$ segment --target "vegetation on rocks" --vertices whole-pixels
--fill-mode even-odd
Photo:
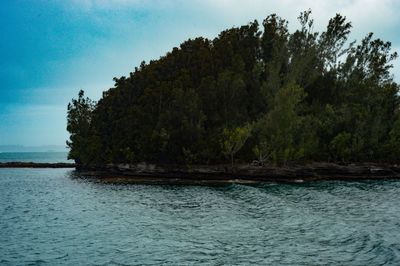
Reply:
[[[270,15],[260,25],[257,21],[223,31],[213,40],[203,38],[189,39],[157,60],[144,62],[126,77],[114,78],[115,86],[104,92],[102,98],[96,103],[85,97],[83,91],[68,106],[68,121],[67,128],[71,135],[67,143],[70,148],[69,157],[84,165],[103,165],[109,163],[126,163],[147,162],[167,164],[208,164],[246,162],[256,162],[260,164],[283,164],[306,161],[353,162],[397,162],[400,145],[399,85],[395,83],[390,72],[392,62],[398,55],[391,51],[391,43],[376,39],[371,32],[359,43],[347,42],[352,24],[339,14],[330,19],[325,31],[321,33],[315,32],[310,10],[299,15],[300,29],[290,33],[288,29],[288,22],[276,15]]]

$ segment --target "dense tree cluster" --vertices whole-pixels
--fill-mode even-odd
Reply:
[[[374,38],[371,32],[359,44],[347,41],[352,25],[338,14],[330,20],[325,31],[321,33],[314,32],[310,10],[299,15],[300,28],[293,33],[289,33],[287,21],[275,15],[268,16],[261,25],[256,21],[244,26],[223,31],[213,40],[202,38],[187,41],[157,60],[142,64],[126,77],[114,78],[115,86],[104,93],[102,98],[95,104],[83,96],[83,92],[68,106],[68,122],[70,157],[80,163],[88,165],[111,163],[132,163],[136,162],[175,163],[181,164],[250,162],[282,164],[304,161],[331,161],[340,162],[363,161],[396,161],[400,150],[399,85],[394,82],[390,70],[397,54],[391,52],[391,43]]]

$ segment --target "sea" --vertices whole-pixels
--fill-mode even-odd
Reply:
[[[0,265],[400,265],[400,181],[390,180],[348,182],[338,181],[322,181],[297,184],[267,183],[260,185],[189,186],[105,184],[85,177],[71,169],[0,169]],[[14,153],[0,155],[0,161],[67,162],[66,153]]]

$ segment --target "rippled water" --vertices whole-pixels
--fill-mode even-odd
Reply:
[[[286,265],[400,265],[400,181],[328,182],[319,182],[304,184],[267,184],[260,186],[231,185],[220,187],[179,186],[112,185],[82,180],[73,170],[61,169],[0,169],[0,265],[155,265],[159,264],[180,265]]]

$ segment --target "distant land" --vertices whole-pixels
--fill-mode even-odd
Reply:
[[[62,145],[47,145],[33,146],[13,145],[0,145],[0,152],[67,152],[68,150],[69,149]]]

